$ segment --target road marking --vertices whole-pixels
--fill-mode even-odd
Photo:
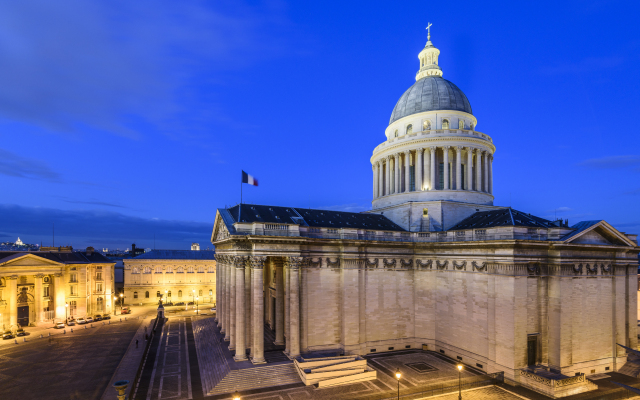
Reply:
[[[188,399],[192,399],[193,398],[192,394],[191,377],[190,370],[189,355],[188,342],[187,338],[186,317],[184,320],[184,331],[185,349],[186,359],[187,375],[188,395]],[[193,321],[192,319],[192,323],[193,325]]]
[[[161,346],[162,338],[161,336],[159,343],[157,351],[151,378],[150,380],[149,387],[147,395],[147,400],[151,400],[151,394],[152,396],[154,378],[155,376],[158,362]],[[161,335],[165,335],[165,331],[167,327],[168,324],[164,324],[161,334]]]

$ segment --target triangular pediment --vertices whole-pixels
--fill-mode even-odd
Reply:
[[[229,232],[223,219],[218,209],[216,213],[216,217],[212,233],[211,242],[214,243],[230,236]]]
[[[564,241],[567,243],[586,244],[603,245],[626,246],[634,247],[637,245],[625,235],[614,228],[605,221],[599,221],[599,222],[571,236]]]
[[[4,267],[21,266],[40,266],[44,265],[59,266],[64,266],[64,264],[41,257],[34,254],[28,254],[11,259],[1,262],[0,266]]]

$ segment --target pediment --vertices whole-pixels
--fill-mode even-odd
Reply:
[[[211,242],[214,243],[229,237],[229,232],[218,210],[216,217],[212,233]]]
[[[2,267],[25,266],[64,266],[64,264],[60,263],[32,254],[26,254],[26,255],[15,258],[0,264]]]
[[[565,240],[565,242],[569,243],[603,245],[626,246],[635,247],[635,243],[628,238],[605,221],[601,221]]]

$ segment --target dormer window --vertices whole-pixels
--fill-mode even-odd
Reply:
[[[395,130],[394,137],[398,137],[398,130]]]
[[[442,122],[442,129],[449,129],[449,121],[447,119],[443,119]]]
[[[430,130],[431,130],[431,128],[430,121],[424,121],[423,124],[423,131]]]
[[[464,130],[464,122],[463,120],[459,120],[459,124],[458,129],[462,130],[463,128]]]
[[[406,129],[406,133],[407,135],[412,134],[412,125],[410,125],[412,124],[408,125]]]

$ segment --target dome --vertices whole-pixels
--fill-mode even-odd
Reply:
[[[440,76],[427,76],[417,81],[401,96],[393,110],[390,120],[390,124],[397,120],[410,115],[427,111],[446,110],[460,111],[472,114],[472,110],[469,102],[466,96],[456,85]]]

